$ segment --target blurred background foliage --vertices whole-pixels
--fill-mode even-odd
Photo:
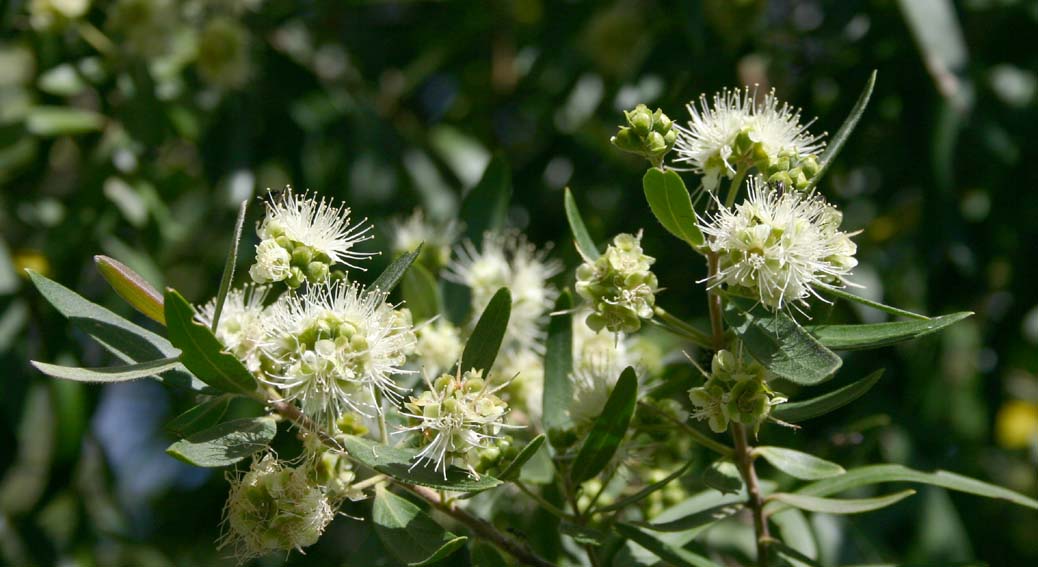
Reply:
[[[596,239],[645,227],[644,248],[654,256],[668,311],[703,318],[702,266],[653,222],[639,187],[644,164],[609,147],[623,110],[643,101],[681,120],[688,100],[730,85],[759,84],[819,117],[813,129],[835,131],[873,68],[880,74],[871,106],[821,189],[845,211],[845,226],[861,230],[858,277],[868,296],[930,314],[972,309],[977,315],[936,337],[845,359],[845,380],[885,366],[887,375],[863,400],[794,434],[773,426],[761,433],[765,442],[806,448],[846,466],[882,461],[957,471],[1034,495],[1038,492],[1038,294],[1036,290],[1038,85],[1038,3],[1028,0],[775,0],[557,2],[526,0],[475,3],[263,0],[30,0],[0,2],[0,424],[0,562],[11,564],[153,565],[230,563],[214,550],[226,485],[221,474],[180,465],[162,451],[170,439],[160,425],[190,401],[149,381],[97,388],[45,379],[30,369],[29,358],[98,367],[111,361],[27,286],[22,269],[34,269],[128,316],[92,265],[94,253],[117,257],[158,285],[172,285],[199,303],[215,293],[238,201],[288,183],[342,199],[383,230],[375,246],[388,250],[387,220],[422,206],[433,219],[448,219],[495,152],[508,157],[515,189],[508,220],[538,242],[556,242],[555,256],[576,267],[562,209],[562,189],[570,185]],[[929,488],[909,503],[860,518],[815,515],[809,523],[825,559],[844,562],[899,557],[938,562],[979,557],[999,566],[1038,561],[1038,519],[1032,510]],[[291,564],[391,565],[370,529],[343,516],[308,554],[288,557]],[[814,314],[824,321],[873,321],[882,314],[841,306]],[[497,518],[500,524],[522,531],[550,556],[559,536]],[[572,284],[571,269],[558,282]]]

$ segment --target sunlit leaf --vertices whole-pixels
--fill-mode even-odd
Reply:
[[[401,282],[402,293],[407,306],[411,311],[415,322],[418,323],[429,320],[442,312],[443,304],[440,294],[440,289],[435,279],[422,264],[413,264],[405,273]]]
[[[857,350],[878,348],[921,337],[938,331],[948,326],[971,316],[973,312],[960,312],[924,320],[853,325],[817,325],[805,327],[822,345],[834,350]]]
[[[244,200],[240,205],[234,230],[232,234],[231,246],[226,258],[223,272],[215,303],[211,326],[212,332],[216,331],[225,301],[231,287],[237,261],[238,251],[248,206],[248,200]]]
[[[263,417],[239,419],[223,423],[196,433],[169,446],[166,451],[170,455],[189,464],[201,467],[220,467],[233,464],[267,447],[276,434],[278,426],[272,417]]]
[[[836,499],[787,493],[777,493],[770,495],[768,499],[780,502],[799,509],[814,512],[834,514],[857,514],[881,509],[892,505],[914,494],[914,490],[909,489],[889,495],[877,497],[856,499]]]
[[[587,229],[576,203],[569,188],[566,187],[564,197],[564,206],[567,219],[574,241],[576,248],[582,257],[590,260],[594,260],[598,258],[600,254],[596,246]]]
[[[180,360],[191,372],[208,384],[224,392],[250,394],[256,391],[257,387],[255,378],[236,357],[226,352],[211,330],[204,325],[196,321],[194,308],[175,290],[167,289],[164,298],[165,317],[170,341],[181,350]]]
[[[570,472],[573,483],[580,483],[592,478],[604,469],[618,449],[625,436],[636,406],[638,382],[633,368],[627,367],[621,374],[608,399],[600,415],[596,417],[588,434],[577,455]]]
[[[704,238],[697,225],[689,193],[680,176],[673,170],[663,171],[657,168],[650,168],[643,178],[643,188],[652,212],[665,229],[678,238],[693,246],[701,246],[704,242]]]
[[[846,405],[864,395],[883,375],[883,369],[879,369],[865,377],[827,393],[804,401],[783,403],[773,408],[771,415],[777,419],[791,423],[796,423],[826,414]]]
[[[817,480],[839,475],[846,472],[844,468],[837,464],[806,453],[786,448],[767,446],[760,446],[753,449],[754,454],[763,458],[776,468],[789,475],[804,480]]]
[[[60,366],[31,360],[32,365],[44,374],[56,378],[82,382],[105,383],[117,383],[147,377],[156,376],[180,366],[179,358],[167,358],[154,361],[121,366],[94,368],[83,368]]]
[[[420,244],[416,249],[397,258],[385,269],[367,289],[372,290],[378,290],[386,294],[390,293],[400,281],[411,266],[420,255],[423,244]]]
[[[501,480],[509,481],[518,478],[523,466],[533,457],[543,444],[545,440],[545,436],[541,433],[525,445],[499,476]]]
[[[463,373],[473,369],[487,371],[493,366],[508,326],[511,310],[512,300],[508,288],[501,288],[493,296],[475,326],[462,353],[461,366]]]
[[[141,313],[160,324],[165,325],[162,295],[145,279],[123,263],[104,255],[98,255],[93,258],[99,271],[120,297]]]
[[[819,161],[819,170],[809,183],[809,189],[817,185],[833,162],[856,127],[867,106],[874,87],[878,71],[873,70],[856,102],[844,122],[836,133],[829,141]]]
[[[636,526],[620,522],[615,525],[615,529],[621,535],[631,540],[645,548],[661,559],[677,567],[721,567],[707,558],[683,548],[672,546],[646,533]]]

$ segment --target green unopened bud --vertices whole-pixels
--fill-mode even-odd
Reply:
[[[820,166],[815,156],[809,156],[800,161],[800,166],[806,176],[810,179],[814,177],[818,173]]]
[[[611,142],[621,150],[643,156],[656,166],[661,164],[665,155],[671,150],[677,138],[676,132],[672,130],[673,123],[659,108],[651,112],[645,104],[640,104],[632,110],[625,112],[627,125],[620,127],[616,135],[611,138]]]
[[[301,246],[294,249],[291,254],[291,263],[296,266],[304,267],[310,264],[313,259],[313,252],[311,248],[307,246]]]
[[[306,276],[309,281],[316,283],[324,282],[329,278],[329,267],[327,264],[319,262],[311,262],[307,267]]]
[[[649,134],[653,127],[653,116],[651,111],[643,104],[639,104],[634,110],[625,112],[628,123],[634,131],[639,137],[643,137]]]
[[[772,175],[768,179],[768,184],[781,184],[783,188],[790,189],[794,187],[793,180],[787,171],[782,171]]]

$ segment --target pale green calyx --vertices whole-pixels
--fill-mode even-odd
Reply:
[[[713,356],[710,374],[704,374],[707,380],[705,385],[689,389],[689,397],[694,407],[691,418],[707,421],[712,431],[720,433],[726,430],[730,422],[751,426],[757,431],[763,421],[767,419],[773,406],[785,402],[785,398],[771,390],[767,382],[767,372],[757,361],[743,357],[728,350],[720,350]]]
[[[430,462],[446,476],[447,467],[452,464],[468,469],[472,475],[478,477],[479,468],[496,462],[500,455],[501,430],[510,426],[504,424],[503,420],[509,406],[495,394],[503,385],[492,388],[482,379],[482,371],[472,370],[453,376],[445,373],[434,381],[427,381],[428,389],[404,404],[404,414],[416,423],[403,430],[419,432],[422,449],[415,458],[414,467],[423,462]]]
[[[604,254],[594,261],[585,261],[576,272],[576,292],[588,301],[593,312],[586,319],[588,326],[595,331],[605,328],[612,332],[633,333],[640,329],[642,319],[652,319],[658,285],[657,278],[649,269],[656,259],[643,253],[641,242],[641,232],[636,235],[618,234],[607,248]]]
[[[677,131],[673,130],[673,122],[658,108],[654,111],[650,111],[646,105],[640,104],[632,110],[624,112],[626,119],[627,125],[619,127],[617,134],[611,138],[611,142],[621,150],[643,156],[655,166],[661,165],[664,157],[673,147],[677,139]]]
[[[224,513],[224,530],[219,547],[231,547],[236,557],[242,562],[274,552],[296,550],[315,544],[334,516],[333,506],[322,487],[314,483],[307,467],[286,467],[270,453],[254,461],[249,471],[242,476],[230,478],[231,487]]]

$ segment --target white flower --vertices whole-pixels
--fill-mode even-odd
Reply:
[[[217,338],[227,351],[235,355],[253,373],[259,372],[261,365],[261,347],[266,338],[265,316],[267,311],[263,304],[270,289],[265,286],[247,286],[243,288],[232,290],[226,296],[215,334]],[[214,315],[216,300],[215,298],[201,308],[197,318],[206,325],[210,326]]]
[[[606,331],[593,331],[583,323],[583,317],[574,316],[574,350],[576,354],[570,380],[573,387],[573,397],[569,407],[570,417],[579,425],[587,425],[600,415],[622,371],[628,366],[638,367],[635,358],[629,351],[628,345],[621,335]]]
[[[443,317],[427,323],[416,328],[417,342],[415,352],[423,369],[423,373],[428,376],[438,376],[449,369],[459,361],[463,347],[459,330]]]
[[[291,256],[289,252],[273,240],[263,240],[256,248],[256,262],[250,269],[250,276],[256,283],[265,283],[282,281],[289,277],[291,266]]]
[[[339,264],[361,269],[350,261],[369,258],[373,253],[358,252],[353,250],[356,245],[372,238],[370,225],[365,225],[365,219],[354,225],[350,225],[350,209],[344,205],[335,206],[323,199],[319,200],[305,193],[298,196],[289,188],[277,195],[270,194],[266,206],[266,216],[256,229],[261,241],[257,248],[257,264],[250,273],[258,284],[286,280],[291,287],[297,287],[305,280],[320,282],[327,278],[329,266]],[[284,254],[275,251],[276,246],[283,249]],[[287,253],[289,267],[285,267]]]
[[[818,296],[815,288],[845,287],[845,278],[857,263],[854,257],[856,246],[850,239],[852,235],[839,230],[842,215],[818,195],[782,190],[770,186],[758,178],[748,180],[748,198],[733,209],[722,207],[710,218],[698,220],[700,228],[707,238],[710,249],[720,256],[719,272],[709,281],[710,287],[724,284],[746,290],[758,297],[762,304],[773,309],[783,309],[812,295]]]
[[[503,423],[503,419],[508,410],[508,405],[494,394],[507,384],[491,388],[482,378],[482,372],[471,370],[457,376],[443,375],[433,381],[426,379],[428,389],[405,404],[404,415],[415,420],[418,424],[402,430],[422,433],[422,449],[416,456],[412,468],[422,462],[432,462],[435,470],[442,470],[445,479],[447,467],[452,464],[467,467],[474,476],[478,476],[473,467],[482,460],[481,452],[493,449],[500,438],[499,434],[502,428],[511,427]]]
[[[676,161],[690,164],[694,171],[702,175],[704,188],[709,191],[715,191],[722,175],[731,179],[739,168],[755,165],[762,173],[785,156],[798,159],[816,155],[825,147],[821,136],[812,135],[807,129],[812,124],[800,124],[800,110],[778,100],[773,90],[768,92],[760,102],[756,101],[758,94],[757,87],[730,90],[725,89],[713,96],[713,106],[709,104],[705,95],[700,96],[698,106],[693,102],[686,105],[691,118],[686,127],[676,125],[679,133],[675,147],[678,156]],[[792,165],[787,163],[784,170]]]
[[[230,546],[241,563],[276,551],[300,550],[317,542],[324,530],[334,517],[333,507],[322,488],[311,482],[307,469],[303,467],[286,467],[270,453],[259,459],[254,459],[249,471],[244,476],[229,475],[230,493],[224,509],[223,534],[220,539],[220,548]]]
[[[367,415],[377,393],[396,401],[401,399],[405,388],[395,381],[396,376],[409,373],[403,367],[416,342],[408,311],[395,309],[387,303],[385,293],[365,292],[358,284],[337,283],[307,286],[305,294],[287,293],[270,307],[268,317],[269,336],[262,350],[278,367],[277,372],[268,372],[265,380],[280,390],[288,400],[298,401],[304,413],[324,424],[331,424],[347,409]]]
[[[450,258],[450,246],[458,236],[459,230],[454,220],[442,225],[427,221],[421,209],[416,209],[409,217],[393,221],[391,228],[392,240],[392,249],[394,254],[410,252],[417,248],[419,244],[423,244],[421,259],[429,259],[425,264],[432,269],[438,269],[447,263]]]
[[[559,292],[548,281],[562,270],[561,262],[547,259],[548,249],[539,250],[522,236],[512,232],[504,234],[487,233],[479,250],[469,241],[456,248],[456,259],[450,263],[444,277],[449,280],[469,287],[472,293],[472,311],[478,317],[500,287],[508,287],[512,297],[512,309],[503,349],[516,351],[529,349],[543,353],[544,321]]]
[[[526,350],[507,350],[499,354],[494,366],[494,374],[510,378],[510,384],[502,391],[502,396],[509,404],[510,408],[519,411],[526,416],[527,422],[540,423],[543,409],[543,390],[544,374],[543,355],[531,350]]]

